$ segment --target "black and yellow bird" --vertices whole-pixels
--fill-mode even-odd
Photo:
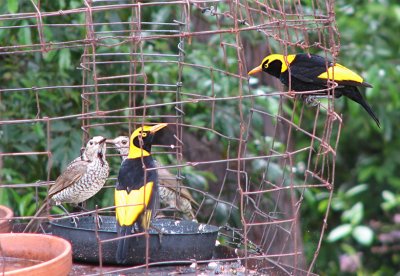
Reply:
[[[159,195],[161,205],[168,207],[172,210],[176,210],[180,211],[185,219],[195,220],[195,215],[193,207],[198,207],[199,205],[193,198],[190,193],[188,189],[180,183],[178,181],[175,175],[174,175],[168,170],[164,168],[157,168],[158,177],[158,181]],[[107,139],[106,142],[110,144],[114,145],[115,149],[119,152],[122,161],[126,159],[128,155],[129,151],[129,142],[130,138],[127,136],[119,136],[113,139]],[[160,167],[157,161],[155,161],[156,166]]]
[[[149,228],[151,219],[154,215],[158,199],[158,176],[156,170],[146,170],[157,167],[151,155],[151,150],[154,134],[161,129],[168,125],[164,123],[152,126],[143,126],[137,129],[131,134],[129,144],[129,152],[127,158],[122,162],[115,190],[116,222],[117,232],[119,237],[130,235],[135,232],[134,224],[137,222],[140,232]],[[130,238],[119,239],[117,249],[116,258],[117,262],[122,264],[126,262],[129,255],[130,247]]]
[[[372,87],[369,83],[365,82],[361,76],[340,64],[331,62],[320,56],[311,54],[295,54],[286,56],[279,54],[271,54],[263,59],[260,65],[247,73],[250,75],[263,71],[279,79],[284,85],[289,86],[291,90],[298,91],[305,91],[328,89],[327,81],[331,80],[337,83],[334,94],[336,98],[343,96],[347,97],[361,105],[375,121],[379,128],[380,126],[379,120],[361,94],[357,87]],[[311,92],[305,95],[326,95],[329,93],[326,91]]]

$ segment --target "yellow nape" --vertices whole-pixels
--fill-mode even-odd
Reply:
[[[132,146],[130,146],[129,151],[127,158],[130,159],[140,158],[143,157],[150,156],[150,153],[147,151],[141,148],[139,148],[135,146],[132,144]]]
[[[143,149],[139,147],[139,148],[134,145],[133,140],[140,135],[144,133],[146,133],[145,135],[151,130],[152,126],[144,126],[138,128],[131,134],[130,139],[129,152],[127,158],[130,159],[138,158],[148,156],[150,155],[150,153]]]
[[[150,155],[150,153],[140,147],[136,147],[133,142],[137,137],[142,136],[143,138],[147,136],[148,135],[152,135],[156,132],[165,127],[169,124],[166,123],[161,123],[153,126],[149,126],[145,125],[136,129],[131,135],[130,137],[129,152],[127,157],[128,159],[132,159],[144,157]]]
[[[335,64],[334,66],[328,68],[327,72],[325,72],[319,75],[318,78],[323,79],[328,79],[336,81],[351,81],[359,83],[363,83],[363,78],[356,73],[345,67],[339,64]]]
[[[295,54],[285,56],[280,54],[272,54],[264,58],[261,64],[261,65],[265,64],[265,63],[269,65],[272,61],[278,60],[281,61],[282,64],[281,73],[285,72],[288,68],[288,65],[295,59],[296,55],[293,55]],[[267,68],[266,66],[265,68]]]
[[[145,206],[147,207],[150,201],[152,195],[154,182],[149,182],[138,190],[133,190],[129,193],[125,190],[115,190],[116,219],[120,226],[129,226],[133,225],[141,214],[145,212]],[[145,217],[149,216],[146,212]]]

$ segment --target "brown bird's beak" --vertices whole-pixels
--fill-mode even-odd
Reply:
[[[258,73],[262,71],[262,69],[261,65],[257,67],[256,67],[250,71],[249,70],[248,75],[252,75],[256,73]]]
[[[99,143],[100,144],[102,144],[107,141],[107,138],[103,138]]]
[[[106,142],[108,144],[115,144],[115,143],[114,139],[106,139],[105,143]]]
[[[150,132],[152,134],[153,134],[158,131],[167,126],[169,124],[165,123],[160,123],[162,124],[153,125],[155,126],[151,127]]]

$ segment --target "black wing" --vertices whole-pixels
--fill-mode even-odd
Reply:
[[[122,162],[118,177],[118,181],[116,187],[117,191],[118,190],[126,189],[129,193],[131,190],[140,189],[144,184],[146,180],[146,184],[151,181],[156,182],[157,180],[157,171],[155,170],[146,171],[143,169],[143,165],[147,168],[155,168],[155,163],[151,156],[143,157],[143,163],[141,158],[131,159],[126,159]]]
[[[301,54],[297,54],[295,58],[292,62],[290,66],[290,72],[291,76],[295,78],[304,82],[311,83],[326,84],[326,80],[318,78],[319,75],[327,71],[327,66],[329,67],[333,65],[333,63],[324,59],[323,57],[316,55]]]

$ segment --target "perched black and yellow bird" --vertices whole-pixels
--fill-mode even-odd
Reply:
[[[157,167],[151,155],[151,150],[154,134],[161,129],[168,125],[164,123],[152,126],[144,126],[137,129],[130,136],[128,157],[122,163],[119,171],[117,184],[115,190],[115,196],[117,231],[119,237],[130,235],[135,232],[134,224],[137,222],[140,231],[148,229],[156,207],[158,198],[158,176],[156,170],[145,170]],[[130,245],[130,238],[119,239],[117,249],[116,258],[117,262],[122,264],[126,262],[129,255]]]
[[[178,182],[177,178],[165,168],[158,168],[157,171],[158,175],[159,193],[160,201],[161,205],[167,206],[172,210],[176,210],[180,211],[185,219],[195,220],[195,216],[194,212],[193,207],[199,207],[198,203],[194,200],[187,188]],[[114,145],[115,149],[119,152],[122,161],[126,159],[128,155],[129,147],[129,136],[119,136],[113,139],[108,139],[106,142]],[[155,160],[156,167],[160,167],[158,163]]]
[[[260,65],[247,73],[250,75],[263,71],[279,79],[284,85],[288,86],[295,91],[306,91],[328,89],[327,81],[332,80],[338,84],[335,90],[334,94],[337,99],[343,95],[347,97],[361,105],[375,121],[379,128],[380,126],[379,120],[361,94],[357,87],[373,87],[364,81],[361,76],[347,68],[337,63],[334,63],[318,55],[306,54],[295,54],[286,56],[279,54],[271,54],[263,59]],[[320,91],[313,93],[311,91],[310,95],[326,95],[328,91]]]

